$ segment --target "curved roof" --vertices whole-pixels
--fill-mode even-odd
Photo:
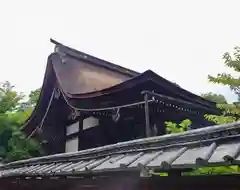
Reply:
[[[211,109],[215,109],[215,103],[206,100],[188,91],[183,89],[171,82],[163,78],[150,70],[143,73],[139,73],[89,55],[63,45],[53,40],[50,40],[56,45],[55,52],[49,55],[41,93],[40,92],[40,97],[36,107],[32,114],[23,127],[27,133],[31,133],[41,122],[48,108],[54,93],[55,87],[58,87],[68,104],[74,107],[83,108],[89,108],[86,106],[90,105],[90,108],[97,108],[92,106],[90,102],[93,101],[97,102],[100,100],[109,101],[113,97],[118,96],[119,92],[129,92],[133,93],[133,91],[142,97],[141,90],[154,91],[158,93],[169,94],[180,99]],[[129,103],[126,97],[126,103]],[[97,104],[95,105],[99,106],[101,105]]]
[[[116,90],[120,90],[129,86],[130,85],[135,85],[142,82],[144,80],[150,80],[154,81],[160,85],[160,86],[170,90],[183,97],[190,98],[195,101],[209,106],[215,106],[215,103],[207,100],[188,91],[167,80],[153,72],[154,71],[149,70],[143,73],[139,73],[135,71],[114,64],[81,52],[66,46],[59,43],[54,40],[50,40],[56,45],[56,49],[60,59],[54,61],[54,69],[57,74],[58,81],[61,83],[61,88],[67,89],[63,83],[63,75],[59,74],[60,67],[62,66],[58,66],[64,64],[69,64],[69,68],[70,67],[74,68],[71,70],[67,68],[64,72],[67,73],[67,70],[70,71],[68,78],[70,78],[70,75],[75,75],[72,73],[76,72],[76,66],[72,62],[71,58],[78,60],[82,60],[95,65],[106,68],[125,75],[130,78],[125,78],[125,81],[122,81],[118,84],[107,87],[102,89],[89,92],[81,92],[79,93],[66,90],[64,90],[65,93],[74,98],[91,97],[98,96],[106,93],[110,93]],[[82,81],[75,81],[75,83],[80,82]],[[68,80],[68,86],[70,81]]]
[[[95,65],[112,70],[116,72],[124,74],[128,76],[133,77],[141,73],[139,73],[130,69],[122,67],[123,66],[117,65],[115,64],[93,56],[69,47],[62,44],[52,39],[50,39],[51,42],[56,45],[55,51],[61,52],[75,58],[75,59],[82,60],[87,60],[87,62],[88,62]]]

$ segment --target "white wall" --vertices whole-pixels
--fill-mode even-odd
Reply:
[[[65,146],[65,152],[74,152],[78,151],[78,144],[79,138],[77,137],[73,138],[72,138],[66,141]],[[75,123],[70,125],[66,127],[66,136],[79,132],[79,122],[77,122]]]
[[[96,118],[91,116],[92,117],[85,118],[83,121],[83,130],[85,130],[89,128],[94,127],[98,125],[99,125],[99,119]]]
[[[66,127],[66,134],[67,136],[71,134],[79,132],[79,122],[77,122],[73,124]]]
[[[77,137],[70,139],[66,141],[65,148],[65,152],[77,152],[78,150],[78,142],[79,144],[78,140],[79,141],[78,137]]]

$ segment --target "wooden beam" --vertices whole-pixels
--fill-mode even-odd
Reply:
[[[217,114],[220,114],[220,112],[217,108],[215,109],[211,107],[207,107],[200,104],[187,101],[186,101],[182,99],[175,98],[168,96],[152,92],[148,91],[144,91],[141,93],[146,94],[147,94],[151,97],[159,98],[167,101],[178,103],[185,105],[187,105],[187,107],[191,106],[191,107],[201,110],[205,110],[205,111]]]

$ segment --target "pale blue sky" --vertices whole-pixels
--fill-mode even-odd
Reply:
[[[0,46],[1,57],[0,68],[0,81],[8,80],[16,85],[17,89],[26,93],[41,86],[45,69],[47,57],[53,50],[53,45],[48,41],[51,37],[79,50],[140,72],[151,69],[166,78],[177,83],[184,88],[197,94],[210,91],[225,94],[230,101],[234,99],[233,94],[225,88],[207,83],[207,74],[215,74],[226,70],[221,59],[222,55],[225,51],[231,51],[233,47],[240,44],[240,36],[239,13],[240,1],[228,0],[166,0],[146,1],[136,0],[104,1],[78,0],[74,1],[48,0],[34,1],[30,0],[14,1],[9,0],[0,2],[0,21],[1,25]]]

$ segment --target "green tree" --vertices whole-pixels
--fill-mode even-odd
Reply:
[[[180,123],[178,124],[173,122],[167,121],[165,122],[166,130],[167,133],[177,133],[186,131],[190,128],[192,123],[189,119],[186,119],[184,120]]]
[[[30,92],[29,97],[28,103],[31,107],[35,107],[39,98],[41,90],[41,88],[39,88],[35,90]]]
[[[239,101],[240,101],[240,51],[240,47],[235,47],[233,51],[233,53],[228,53],[228,52],[223,55],[223,58],[225,66],[231,68],[235,72],[237,77],[234,76],[228,73],[220,73],[216,75],[218,76],[213,76],[209,75],[208,78],[211,83],[220,84],[227,86],[237,95]],[[214,122],[218,124],[232,122],[240,120],[240,106],[239,102],[238,103],[229,104],[225,103],[216,104],[218,105],[216,106],[222,110],[222,114],[221,116],[211,115],[206,115],[205,117],[209,120]]]
[[[0,83],[0,114],[5,114],[3,113],[15,111],[16,108],[20,106],[20,100],[22,100],[24,96],[21,94],[20,94],[13,90],[14,86],[11,85],[10,82],[7,81],[3,83]]]
[[[218,104],[227,104],[227,102],[224,96],[220,94],[216,94],[211,92],[207,93],[200,94],[202,95],[200,96],[207,100],[214,102]]]
[[[39,154],[40,150],[40,145],[35,140],[31,139],[26,139],[26,136],[21,132],[20,127],[31,114],[34,108],[36,96],[31,95],[26,103],[23,101],[24,95],[15,91],[13,86],[8,81],[0,84],[0,157],[7,161],[10,161],[27,158]],[[35,92],[33,94],[37,96]]]

